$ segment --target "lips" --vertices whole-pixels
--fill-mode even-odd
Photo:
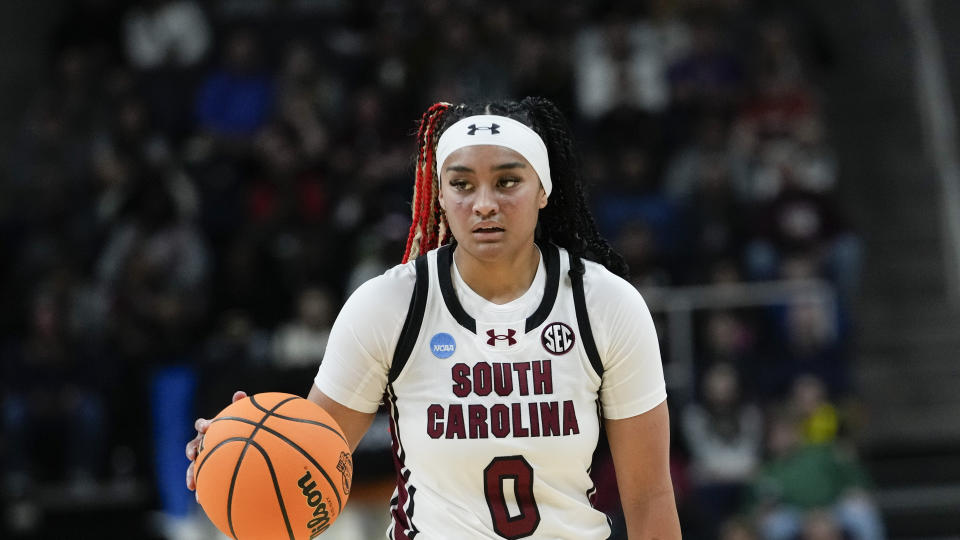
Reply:
[[[503,227],[496,223],[484,222],[485,223],[480,223],[473,227],[472,232],[475,233],[495,233],[504,231]]]

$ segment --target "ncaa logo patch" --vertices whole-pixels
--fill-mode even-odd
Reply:
[[[544,329],[541,335],[541,341],[546,351],[555,355],[562,355],[572,349],[575,342],[575,335],[571,327],[564,323],[560,322],[555,322],[547,325]]]
[[[436,358],[445,359],[453,355],[456,349],[456,344],[454,339],[450,334],[444,333],[437,333],[430,339],[430,351]]]

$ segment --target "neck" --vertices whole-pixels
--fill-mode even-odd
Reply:
[[[529,249],[525,249],[515,257],[508,259],[489,261],[475,258],[464,249],[457,249],[454,253],[454,260],[458,270],[465,283],[475,292],[490,302],[497,304],[504,304],[520,297],[529,289],[535,277],[540,260],[540,253],[536,245],[531,243]]]

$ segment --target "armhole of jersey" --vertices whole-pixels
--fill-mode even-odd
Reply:
[[[595,372],[602,378],[604,369],[592,332],[586,305],[583,278],[585,271],[582,261],[575,261],[575,255],[569,253],[571,271],[570,272],[577,321],[585,351]]]
[[[403,369],[413,349],[418,338],[425,311],[429,284],[429,267],[426,253],[417,258],[415,264],[416,280],[406,318],[404,322],[398,342],[395,349],[388,376],[388,384],[394,382]]]

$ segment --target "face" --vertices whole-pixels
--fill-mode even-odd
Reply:
[[[460,248],[479,260],[490,261],[515,257],[523,248],[532,247],[539,210],[547,205],[547,196],[534,169],[518,152],[501,146],[482,145],[465,147],[450,154],[439,170],[440,180],[439,202],[445,213],[450,229]]]

